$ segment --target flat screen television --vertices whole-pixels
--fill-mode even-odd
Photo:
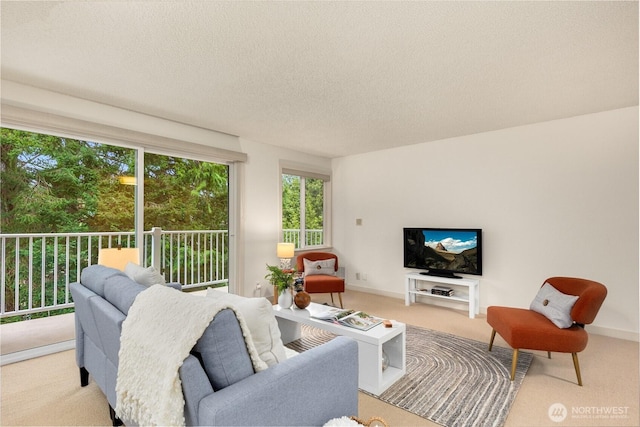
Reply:
[[[455,273],[475,275],[482,275],[482,229],[435,228],[403,228],[404,267],[409,268],[425,270],[422,274],[444,277],[462,278]]]

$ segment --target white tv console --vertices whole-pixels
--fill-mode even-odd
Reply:
[[[409,306],[412,302],[416,303],[416,295],[420,296],[459,302],[468,303],[469,311],[469,318],[475,318],[475,314],[479,314],[479,279],[457,278],[449,278],[425,275],[418,273],[407,273],[405,277],[405,305]],[[439,284],[445,284],[454,289],[454,296],[449,296],[432,294],[431,289],[434,283]],[[468,295],[456,295],[456,287],[468,288]],[[428,282],[424,285],[420,285],[419,282]]]

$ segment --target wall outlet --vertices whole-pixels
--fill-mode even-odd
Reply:
[[[359,273],[355,273],[355,276],[356,280],[361,280],[361,274]]]

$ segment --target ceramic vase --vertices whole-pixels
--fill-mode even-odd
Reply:
[[[286,288],[286,290],[280,292],[278,299],[278,304],[281,308],[285,308],[286,309],[290,308],[293,302],[293,298],[290,290]]]

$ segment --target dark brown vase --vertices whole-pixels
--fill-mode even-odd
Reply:
[[[294,297],[294,302],[297,307],[301,309],[303,309],[310,305],[311,299],[310,295],[306,292],[302,290],[297,292]]]

